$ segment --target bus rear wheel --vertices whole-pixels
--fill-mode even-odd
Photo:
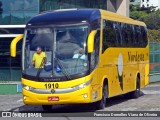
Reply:
[[[98,109],[104,109],[106,106],[106,101],[108,94],[108,86],[106,85],[103,86],[102,94],[102,98],[99,102],[98,100],[95,105],[96,105],[96,109],[100,110]]]
[[[140,79],[141,78],[137,77],[136,84],[136,90],[130,93],[131,98],[138,98],[140,95]]]
[[[42,107],[44,111],[48,111],[52,110],[52,105],[42,105]]]

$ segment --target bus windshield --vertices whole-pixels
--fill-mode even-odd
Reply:
[[[38,27],[30,28],[26,29],[25,34],[23,46],[24,53],[23,60],[23,66],[22,64],[24,74],[37,77],[66,77],[67,79],[71,79],[71,76],[76,74],[80,74],[86,72],[88,69],[88,57],[87,52],[86,45],[88,34],[88,26],[86,25],[80,25],[82,26],[52,27],[42,27],[44,28]]]

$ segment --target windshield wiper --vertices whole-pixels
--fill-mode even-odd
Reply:
[[[57,63],[62,69],[62,71],[65,76],[68,80],[71,79],[71,78],[66,70],[59,60],[58,58],[55,58],[57,62]]]

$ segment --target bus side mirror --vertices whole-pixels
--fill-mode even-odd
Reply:
[[[92,53],[94,50],[94,39],[97,32],[97,30],[95,30],[91,31],[91,33],[89,34],[88,41],[88,53]]]
[[[17,44],[21,39],[22,41],[22,39],[24,35],[22,35],[24,34],[20,35],[13,39],[10,46],[10,54],[12,57],[16,57],[16,48]]]

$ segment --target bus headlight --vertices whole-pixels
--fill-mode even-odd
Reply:
[[[75,90],[78,90],[83,88],[89,85],[92,81],[92,79],[86,82],[73,87],[71,87]]]
[[[23,87],[24,89],[29,91],[33,89],[33,88],[29,86],[23,85]]]

